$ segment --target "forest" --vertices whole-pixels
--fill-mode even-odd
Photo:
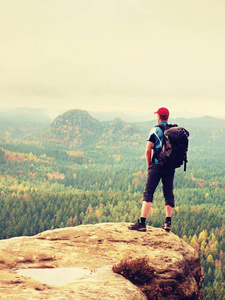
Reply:
[[[113,121],[102,123],[92,119],[89,115],[80,111],[72,111],[55,120],[46,128],[24,124],[14,127],[0,122],[1,131],[0,140],[0,239],[5,239],[16,236],[27,236],[34,235],[45,230],[90,223],[111,222],[135,222],[139,216],[143,191],[147,172],[145,157],[145,146],[149,131],[155,122],[150,122],[130,124],[117,118]],[[204,284],[204,299],[209,300],[216,299],[225,300],[225,158],[224,154],[225,140],[225,120],[207,118],[193,119],[173,120],[190,131],[187,171],[183,172],[183,167],[176,170],[174,186],[175,201],[176,205],[173,214],[172,231],[194,247],[199,253],[205,277]],[[148,225],[160,228],[164,220],[164,202],[161,185],[159,186],[154,196],[153,208],[147,220]]]

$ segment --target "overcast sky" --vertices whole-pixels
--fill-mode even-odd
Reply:
[[[208,115],[225,118],[225,0],[70,0],[0,0],[0,110],[18,107],[46,108],[53,113],[77,108],[93,111],[126,111],[131,114],[152,113],[161,105],[169,108],[173,117],[180,116],[184,117]]]

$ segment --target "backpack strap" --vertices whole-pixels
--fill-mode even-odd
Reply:
[[[159,141],[161,141],[161,147],[162,149],[165,140],[164,136],[164,132],[166,129],[166,125],[162,124],[158,124],[154,127],[159,127],[163,132],[163,137],[162,142],[160,139],[156,133],[155,134],[157,137]],[[154,148],[154,152],[152,157],[152,161],[155,161],[155,159],[158,159],[159,153],[162,151],[160,150],[156,151]]]
[[[163,147],[164,140],[164,136],[163,137],[163,139],[161,140],[155,130],[155,134],[158,139],[160,143],[161,147]],[[165,125],[162,124],[154,126],[157,127],[161,128],[161,129],[163,132],[163,136],[164,135],[165,127]]]
[[[184,161],[184,173],[186,170],[186,166],[188,161],[187,158],[187,151],[185,152]]]

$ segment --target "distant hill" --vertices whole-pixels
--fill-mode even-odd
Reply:
[[[128,143],[132,143],[137,142],[140,138],[139,132],[138,128],[134,125],[130,123],[123,121],[119,118],[115,118],[114,120],[110,121],[101,122],[94,118],[86,111],[78,109],[70,110],[59,116],[55,118],[51,124],[48,128],[44,133],[44,143],[59,143],[66,147],[78,147],[91,146],[112,145],[116,146]],[[42,135],[40,135],[38,140],[42,139]]]
[[[86,144],[96,142],[98,141],[102,131],[101,123],[97,120],[90,116],[87,111],[76,109],[78,110],[70,110],[59,116],[54,119],[50,126],[48,131],[48,135],[46,138],[52,141],[58,141],[65,146],[73,146],[75,145],[80,146]]]
[[[219,119],[209,116],[202,116],[204,117],[195,118],[191,118],[187,119],[185,118],[180,118],[173,120],[171,120],[171,123],[175,122],[181,126],[185,127],[194,127],[205,128],[209,128],[224,127],[225,125],[225,119]]]

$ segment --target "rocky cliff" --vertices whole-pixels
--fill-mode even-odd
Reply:
[[[194,249],[177,236],[158,228],[148,227],[147,232],[128,231],[126,223],[107,223],[105,224],[87,225],[53,230],[44,232],[32,237],[17,237],[0,241],[0,299],[74,299],[78,300],[89,299],[93,300],[100,299],[118,299],[122,300],[135,299],[202,299],[202,284],[203,276],[198,255]],[[143,293],[143,286],[137,285],[120,275],[113,272],[112,267],[119,264],[123,260],[133,260],[145,257],[154,271],[154,276],[148,284],[148,295]]]

